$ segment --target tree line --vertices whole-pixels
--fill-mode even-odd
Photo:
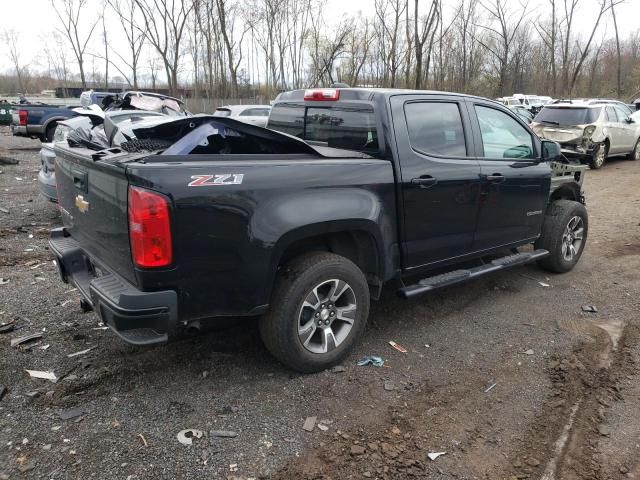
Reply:
[[[204,98],[234,98],[261,95],[272,96],[279,91],[343,82],[353,86],[368,86],[446,90],[498,97],[516,92],[546,94],[556,97],[611,96],[626,98],[640,95],[640,31],[620,33],[618,27],[618,7],[627,0],[544,0],[537,2],[506,0],[372,0],[367,11],[339,18],[320,0],[50,0],[55,32],[44,45],[44,64],[38,73],[22,55],[16,31],[7,29],[1,35],[13,66],[12,78],[20,91],[26,91],[37,73],[64,85],[77,79],[82,85],[101,83],[106,87],[117,77],[131,89],[166,86],[172,94],[187,86],[196,96]]]

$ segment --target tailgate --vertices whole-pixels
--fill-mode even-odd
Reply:
[[[68,148],[62,144],[55,144],[56,162],[55,171],[59,203],[64,225],[69,233],[98,266],[106,267],[135,285],[136,281],[129,240],[127,203],[128,183],[124,167],[92,161],[92,151],[80,148]]]

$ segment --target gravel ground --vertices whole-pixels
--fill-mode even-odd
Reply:
[[[640,287],[640,164],[624,160],[612,161],[599,171],[588,171],[585,187],[590,215],[590,237],[584,256],[574,272],[552,277],[533,266],[519,268],[410,302],[399,300],[390,289],[373,306],[365,339],[337,371],[302,376],[286,370],[270,357],[260,342],[255,322],[240,320],[234,326],[180,339],[153,350],[130,347],[99,325],[96,315],[81,313],[77,291],[60,282],[47,247],[47,230],[61,222],[56,207],[37,194],[38,141],[10,137],[6,128],[0,127],[0,154],[19,159],[19,165],[0,165],[0,207],[10,212],[0,212],[0,277],[10,282],[0,286],[0,323],[16,322],[13,332],[0,333],[0,387],[8,389],[0,401],[0,478],[65,479],[292,478],[549,478],[640,478],[640,389],[638,336]],[[177,433],[184,429],[200,429],[205,435],[188,447],[178,442]],[[383,368],[355,366],[360,357],[378,353],[387,360]],[[43,337],[21,347],[11,347],[10,339],[39,332]],[[55,372],[58,382],[30,378],[25,369]],[[217,430],[235,431],[236,438],[217,438],[211,433]],[[306,417],[318,418],[313,432],[302,430]],[[392,339],[409,351],[400,354],[387,344]],[[596,305],[598,313],[583,313],[582,305]],[[447,452],[433,461],[428,453]]]

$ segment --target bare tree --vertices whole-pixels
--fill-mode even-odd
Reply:
[[[180,66],[180,60],[183,54],[183,43],[187,21],[194,7],[194,0],[182,0],[177,2],[173,0],[135,0],[143,18],[142,26],[135,24],[138,31],[145,34],[150,44],[154,47],[163,63],[169,88],[172,95],[176,95],[178,86],[178,74]]]
[[[418,89],[422,88],[423,76],[423,60],[425,43],[429,40],[428,53],[427,57],[430,58],[431,51],[433,46],[434,35],[441,18],[441,14],[438,0],[432,0],[427,15],[422,20],[422,29],[419,29],[418,21],[419,15],[419,0],[414,0],[414,47],[416,60],[415,77],[415,88]]]
[[[106,0],[118,17],[127,42],[128,50],[128,56],[121,55],[118,49],[114,49],[113,53],[118,57],[119,61],[127,67],[132,72],[129,76],[116,67],[132,88],[138,90],[138,72],[141,54],[145,39],[145,32],[140,30],[135,27],[135,23],[140,11],[137,6],[136,0]]]
[[[3,32],[0,38],[7,45],[9,52],[9,56],[14,68],[18,82],[18,86],[21,93],[27,93],[30,76],[29,67],[23,64],[18,33],[13,28]]]
[[[85,23],[82,19],[83,12],[93,10],[87,7],[88,0],[51,0],[51,3],[62,26],[60,32],[65,35],[71,46],[77,61],[83,88],[86,88],[86,82],[84,64],[84,56],[89,42],[98,23],[99,17],[86,23],[87,28],[82,29]],[[87,34],[82,35],[83,29]]]
[[[482,44],[493,56],[497,64],[498,78],[497,86],[494,93],[498,96],[502,96],[505,93],[512,44],[519,32],[524,20],[527,15],[527,4],[520,5],[520,12],[515,12],[509,9],[506,0],[492,0],[492,3],[487,3],[479,2],[488,14],[491,21],[491,25],[478,25],[488,31],[491,38]],[[493,24],[497,24],[494,28]]]

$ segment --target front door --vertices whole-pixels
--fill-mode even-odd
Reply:
[[[474,240],[473,250],[477,252],[511,245],[536,238],[539,234],[546,207],[550,185],[550,173],[549,166],[536,160],[540,154],[538,144],[531,132],[516,116],[493,104],[470,100],[469,107],[473,122],[482,182],[476,234]]]
[[[415,268],[468,254],[472,246],[478,206],[477,202],[480,183],[480,167],[473,154],[473,146],[468,115],[461,97],[449,96],[406,95],[391,96],[392,117],[396,134],[396,145],[400,168],[403,223],[403,256],[405,268]]]

